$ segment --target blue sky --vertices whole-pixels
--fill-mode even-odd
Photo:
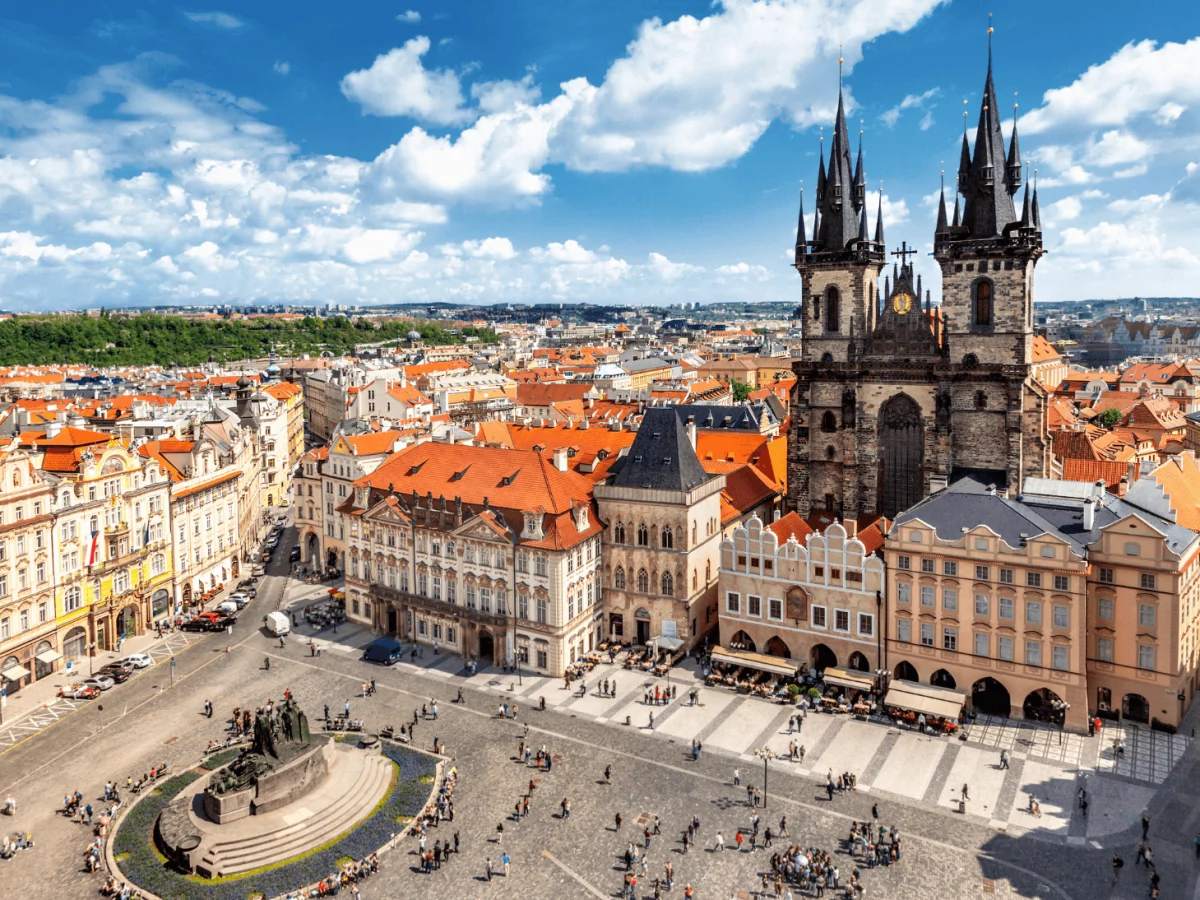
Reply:
[[[869,187],[883,186],[888,241],[930,249],[940,168],[957,160],[964,103],[974,123],[985,71],[987,12],[995,5],[995,76],[1008,130],[1017,91],[1023,157],[1037,162],[1048,251],[1038,270],[1038,299],[1194,294],[1200,267],[1200,7],[1173,2],[1170,16],[1132,17],[1126,4],[963,0],[774,0],[770,2],[495,2],[179,5],[153,2],[88,4],[92,17],[66,15],[57,5],[9,0],[0,19],[0,306],[18,310],[136,303],[522,301],[653,302],[797,299],[801,281],[787,266],[800,181],[815,187],[818,134],[833,119],[840,51],[852,123],[863,128]],[[938,280],[927,256],[919,262],[936,297]]]

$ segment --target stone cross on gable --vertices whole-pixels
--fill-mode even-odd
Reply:
[[[907,256],[915,256],[918,251],[908,249],[906,241],[902,242],[901,249],[893,251],[891,255],[900,257],[902,265],[907,266],[908,264]]]

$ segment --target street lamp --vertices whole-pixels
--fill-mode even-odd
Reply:
[[[778,756],[775,752],[766,746],[753,750],[754,755],[762,759],[764,767],[763,802],[763,809],[766,810],[768,801],[768,764],[769,760]]]
[[[87,645],[89,662],[89,677],[94,677],[94,655],[97,644],[96,642],[92,642]]]

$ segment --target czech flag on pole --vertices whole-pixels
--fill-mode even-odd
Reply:
[[[94,565],[96,561],[98,550],[98,541],[100,533],[98,530],[92,532],[92,537],[89,549],[87,565],[90,567]]]

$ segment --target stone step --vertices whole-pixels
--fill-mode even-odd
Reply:
[[[331,788],[337,792],[336,798],[319,812],[324,817],[336,816],[343,808],[357,797],[359,792],[368,788],[377,779],[377,773],[372,767],[379,768],[381,764],[379,758],[365,757],[356,762],[357,767],[354,773],[352,781],[343,779],[344,784],[335,783],[332,779],[318,787],[316,791],[328,793]],[[302,830],[313,823],[316,816],[312,816],[290,825],[282,825],[269,831],[260,831],[247,836],[238,836],[212,842],[209,846],[216,851],[245,848]]]
[[[332,807],[302,822],[208,854],[205,867],[216,874],[234,874],[249,870],[300,854],[333,838],[353,827],[364,809],[373,805],[385,789],[387,781],[383,776],[363,780],[354,790],[340,797],[336,810]]]
[[[239,840],[214,845],[206,854],[215,869],[227,873],[242,871],[301,852],[306,848],[317,845],[351,827],[360,815],[364,805],[375,802],[385,788],[390,773],[375,760],[361,768],[359,777],[353,785],[339,795],[336,801],[303,821]]]
[[[215,874],[227,875],[250,870],[302,853],[329,840],[350,829],[362,815],[376,804],[390,781],[393,769],[391,761],[382,756],[375,755],[365,758],[358,777],[350,788],[340,795],[335,803],[302,821],[239,841],[216,843],[206,850],[201,866]]]

